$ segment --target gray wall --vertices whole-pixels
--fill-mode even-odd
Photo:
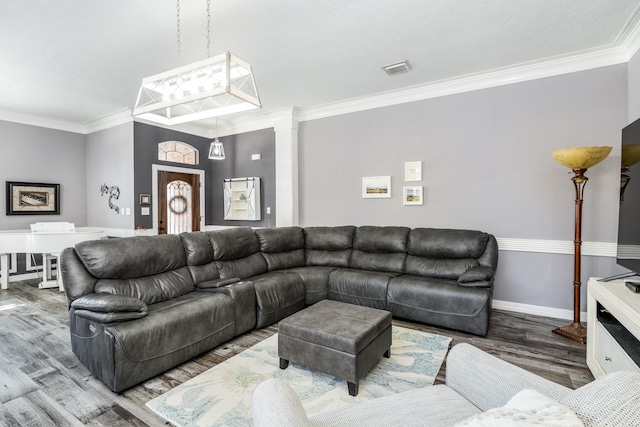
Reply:
[[[157,164],[196,169],[205,171],[205,225],[235,225],[262,226],[263,221],[223,221],[223,201],[222,184],[224,178],[251,176],[261,176],[263,190],[262,195],[262,213],[266,206],[275,206],[275,136],[272,128],[219,138],[225,147],[226,160],[214,161],[207,158],[211,139],[139,123],[134,123],[134,157],[135,179],[134,198],[143,193],[152,193],[152,165]],[[185,142],[198,149],[200,153],[200,164],[194,166],[157,161],[157,143],[174,140]],[[141,216],[139,207],[136,202],[135,215],[135,226],[142,226],[152,229],[154,219],[150,216]],[[252,161],[250,156],[254,153],[262,153],[262,161]]]
[[[0,201],[2,205],[0,217],[0,230],[27,229],[31,223],[40,222],[65,221],[75,223],[76,226],[85,226],[87,222],[86,209],[86,176],[84,135],[17,123],[0,121],[0,192]],[[27,215],[7,216],[5,203],[6,199],[6,181],[18,181],[42,183],[60,183],[60,215]]]
[[[627,122],[627,65],[623,64],[577,73],[300,123],[300,216],[302,225],[374,224],[480,229],[503,238],[573,241],[574,217],[574,192],[568,169],[557,164],[550,154],[555,149],[588,145],[610,145],[615,148],[610,157],[587,173],[590,179],[585,190],[583,241],[616,242],[619,186],[620,132]],[[502,251],[495,291],[495,299],[571,310],[572,256]],[[361,194],[361,177],[391,174],[393,198],[388,199],[362,199]],[[583,257],[583,277],[611,275],[616,270],[614,258]],[[424,185],[426,203],[422,206],[403,206],[401,194],[403,185]],[[423,161],[423,182],[404,183],[404,161]]]
[[[87,174],[86,178],[87,188],[86,194],[87,202],[87,221],[90,226],[132,230],[134,226],[134,211],[137,203],[134,203],[134,176],[133,153],[133,123],[127,123],[87,135],[86,140],[86,160]],[[101,195],[101,187],[104,183],[108,186],[119,186],[120,194],[118,199],[112,202],[124,211],[124,207],[130,209],[131,214],[127,216],[117,214],[115,210],[109,208],[109,194]]]
[[[640,51],[636,52],[636,53],[628,64],[628,94],[629,116],[629,124],[640,117]]]

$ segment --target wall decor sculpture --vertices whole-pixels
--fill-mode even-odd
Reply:
[[[108,202],[109,208],[114,210],[118,215],[120,212],[120,208],[112,202],[113,199],[118,200],[120,195],[120,191],[118,186],[107,186],[107,184],[103,184],[101,187],[101,197],[108,193],[109,197]]]
[[[52,184],[6,181],[6,215],[60,215],[60,184]]]

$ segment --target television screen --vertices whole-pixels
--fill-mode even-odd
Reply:
[[[618,264],[636,273],[640,273],[640,118],[626,127],[622,131],[621,176],[620,199],[617,257]]]

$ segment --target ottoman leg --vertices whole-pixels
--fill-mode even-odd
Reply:
[[[358,392],[358,388],[359,384],[357,383],[348,382],[348,387],[349,395],[353,396],[357,396]]]
[[[390,348],[384,353],[384,357],[386,358],[390,358]]]
[[[283,359],[284,358],[280,358],[279,361],[279,365],[280,369],[285,369],[287,368],[289,364],[289,360]]]

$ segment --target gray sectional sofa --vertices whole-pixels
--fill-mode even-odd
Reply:
[[[84,365],[114,391],[119,392],[167,370],[252,329],[265,327],[323,299],[330,299],[387,310],[398,317],[484,336],[488,331],[493,281],[498,258],[497,242],[492,235],[478,231],[396,227],[289,227],[270,229],[233,228],[217,231],[90,241],[66,249],[61,256],[61,267],[69,309],[72,349]]]

